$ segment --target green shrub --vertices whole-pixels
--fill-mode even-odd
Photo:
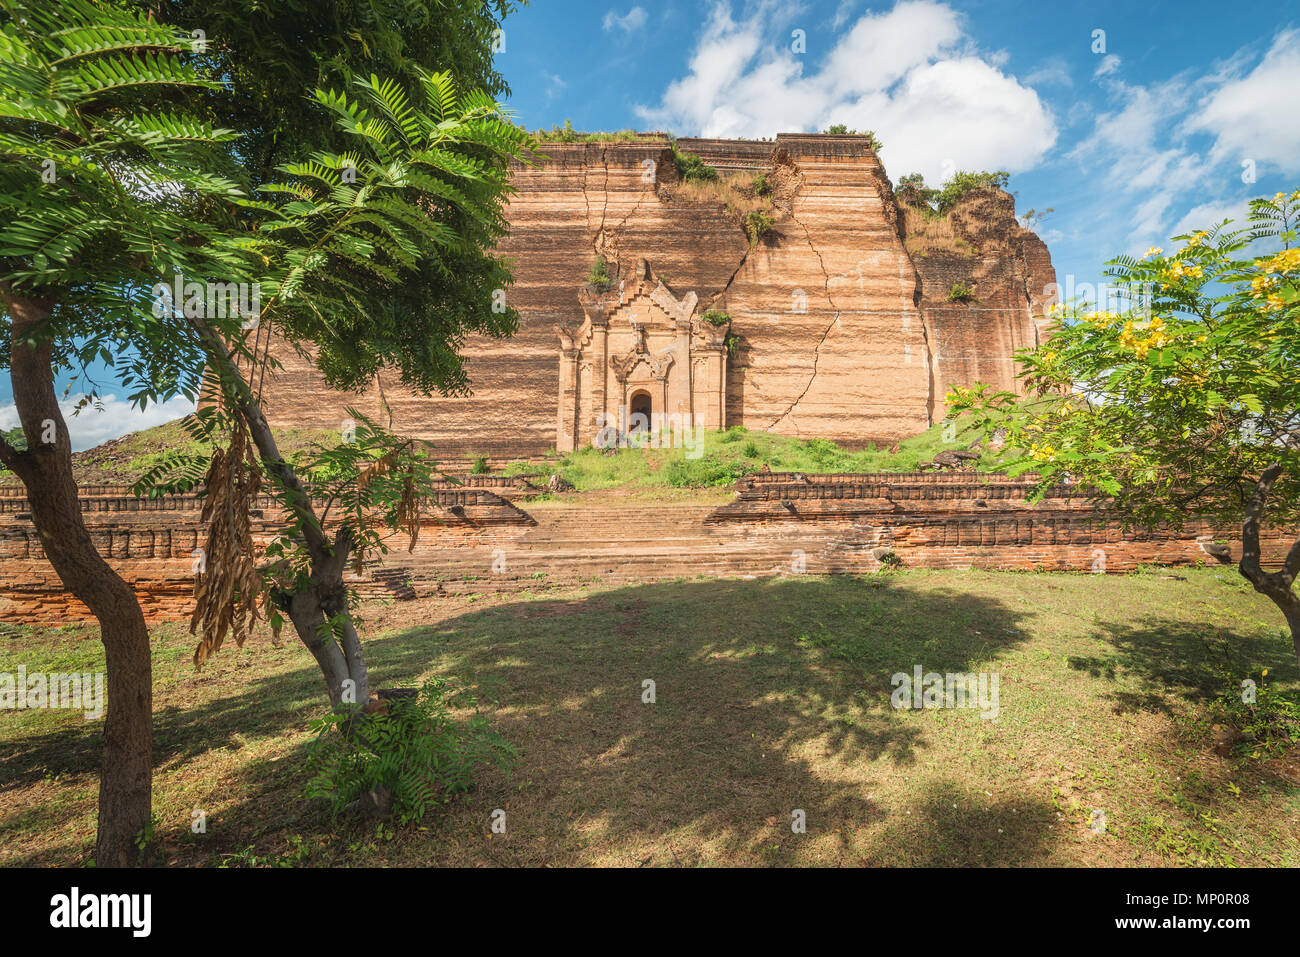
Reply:
[[[860,134],[856,129],[850,129],[844,124],[833,124],[823,131],[823,133],[841,135],[847,134],[852,135],[862,135],[869,138],[871,147],[874,151],[879,152],[884,146],[873,130],[868,130],[864,131]]]
[[[803,445],[805,451],[811,458],[818,468],[824,471],[836,471],[844,467],[848,460],[848,454],[836,443],[826,439],[816,438],[805,441]]]
[[[719,178],[716,169],[706,164],[696,155],[678,151],[674,146],[673,153],[673,161],[679,173],[685,181],[715,181]]]
[[[952,287],[947,297],[948,302],[968,302],[974,298],[974,288],[961,281],[957,281]]]
[[[993,187],[1004,189],[1008,185],[1009,175],[1006,171],[988,172],[958,172],[946,182],[937,195],[938,212],[947,214],[963,196],[974,190]]]
[[[771,185],[766,174],[760,173],[752,180],[753,189],[758,196],[767,196],[771,191]]]
[[[1216,727],[1225,725],[1235,730],[1233,750],[1254,758],[1268,758],[1284,753],[1300,742],[1300,700],[1295,692],[1278,692],[1272,683],[1266,682],[1266,669],[1256,685],[1255,701],[1243,702],[1243,690],[1237,675],[1224,671],[1220,672],[1219,679],[1228,690],[1212,702],[1207,723],[1213,722]]]
[[[751,440],[752,441],[747,442],[743,449],[743,455],[748,458],[759,458],[761,453],[757,443]]]
[[[612,283],[612,277],[609,275],[607,265],[603,257],[598,255],[590,268],[587,279],[588,284],[598,287],[606,287]]]
[[[392,814],[401,826],[421,819],[430,809],[469,789],[476,768],[492,762],[506,769],[517,753],[507,742],[487,729],[485,717],[477,716],[462,724],[450,718],[448,687],[444,679],[434,678],[425,683],[414,698],[390,701],[388,714],[370,714],[361,719],[340,709],[308,725],[318,736],[309,749],[308,765],[312,775],[304,794],[309,799],[322,799],[335,818],[356,799],[384,789],[392,794]]]
[[[745,222],[746,231],[749,236],[751,244],[755,244],[767,233],[771,230],[774,224],[773,216],[762,210],[753,210],[747,216]]]
[[[730,315],[724,311],[714,310],[708,310],[701,315],[701,320],[715,327],[720,327],[728,324],[731,320]]]
[[[480,456],[474,459],[471,474],[485,474],[490,471],[487,458],[484,456]]]
[[[897,185],[897,194],[900,200],[910,206],[928,210],[937,199],[939,195],[939,190],[927,186],[923,174],[919,173],[911,173],[900,178]]]
[[[723,443],[731,443],[737,441],[749,432],[745,426],[736,425],[728,428],[719,436],[719,441]]]
[[[692,487],[725,486],[733,483],[742,476],[756,471],[757,467],[737,462],[729,462],[711,453],[699,459],[675,459],[669,462],[666,471],[666,480],[670,486],[683,488]]]

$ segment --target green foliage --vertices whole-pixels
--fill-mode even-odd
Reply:
[[[16,451],[25,451],[27,447],[25,434],[21,426],[4,432],[0,432],[0,440],[6,443]],[[0,463],[0,472],[6,471],[4,465]]]
[[[1295,248],[1300,191],[1252,201],[1250,225],[1239,230],[1228,223],[1175,238],[1184,245],[1170,256],[1155,247],[1140,259],[1124,256],[1111,261],[1107,272],[1127,298],[1117,310],[1094,311],[1076,303],[1057,308],[1050,339],[1038,348],[1018,353],[1026,388],[1041,399],[1030,404],[1009,393],[990,393],[984,386],[955,390],[949,404],[984,430],[1007,427],[1010,446],[1025,450],[1006,464],[1012,473],[1038,472],[1042,489],[1069,477],[1135,523],[1148,527],[1167,522],[1177,526],[1196,516],[1237,523],[1262,473],[1271,466],[1281,470],[1268,500],[1270,522],[1288,528],[1300,517],[1300,302],[1300,249]]]
[[[534,135],[537,141],[570,143],[577,142],[631,142],[645,138],[638,131],[630,129],[611,131],[582,132],[575,129],[571,120],[566,119],[563,126],[553,126],[549,129],[538,129]]]
[[[751,244],[757,244],[763,236],[770,232],[774,224],[774,219],[771,214],[764,210],[753,210],[746,215],[745,224],[746,233],[749,237]]]
[[[715,327],[721,327],[731,323],[731,316],[726,311],[714,310],[711,309],[704,312],[701,316],[702,321]]]
[[[958,171],[945,183],[935,198],[939,212],[946,214],[969,192],[980,189],[993,188],[1005,189],[1010,175],[1006,171],[989,172],[970,172]]]
[[[761,197],[765,197],[769,195],[771,191],[771,185],[766,173],[760,173],[753,179],[751,184],[756,194]]]
[[[757,458],[761,457],[761,452],[757,443],[751,440],[744,447],[742,454],[747,458]]]
[[[739,349],[740,337],[734,333],[728,333],[724,339],[724,345],[730,357],[734,358],[737,354]]]
[[[884,146],[873,130],[868,130],[860,132],[855,129],[850,129],[844,124],[833,124],[823,131],[823,133],[841,135],[862,135],[869,138],[871,147],[874,151],[879,152]]]
[[[913,173],[901,177],[898,182],[898,196],[901,201],[910,206],[925,209],[930,209],[939,196],[939,190],[927,187],[923,174],[919,173]]]
[[[490,472],[487,457],[480,456],[474,459],[471,471],[472,474],[486,474]]]
[[[684,180],[710,182],[718,180],[718,174],[715,168],[706,164],[696,155],[677,150],[674,145],[673,152],[673,162],[678,172]]]
[[[698,459],[681,458],[672,460],[667,466],[665,479],[668,485],[679,488],[696,487],[725,486],[734,483],[738,478],[757,470],[757,466],[736,461],[713,455],[706,455]]]
[[[58,302],[45,332],[54,340],[56,366],[76,371],[103,362],[134,403],[142,405],[180,394],[194,399],[207,356],[185,317],[159,299],[155,290],[176,278],[243,284],[258,290],[262,322],[293,343],[311,343],[326,381],[343,388],[363,388],[381,365],[390,365],[416,391],[464,392],[468,384],[454,346],[465,331],[507,335],[518,320],[512,309],[494,310],[494,293],[510,284],[504,261],[487,252],[504,233],[509,159],[522,155],[528,136],[502,119],[500,107],[482,92],[459,93],[449,75],[408,69],[409,87],[376,76],[354,80],[350,92],[316,90],[312,109],[277,91],[281,109],[324,118],[346,150],[317,150],[301,162],[280,163],[278,183],[254,181],[234,161],[247,155],[250,132],[218,127],[205,114],[228,87],[189,33],[133,11],[76,0],[49,6],[6,0],[0,26],[0,67],[4,91],[0,140],[0,277],[25,293],[49,296]],[[205,320],[222,338],[244,351],[241,315],[206,315]]]
[[[952,302],[966,302],[971,301],[974,297],[974,289],[963,281],[960,280],[954,283],[947,297],[947,301]]]
[[[1300,741],[1300,697],[1293,691],[1288,693],[1267,680],[1268,672],[1266,668],[1257,679],[1250,679],[1255,685],[1254,701],[1245,701],[1240,680],[1225,670],[1219,677],[1226,691],[1212,704],[1209,720],[1220,726],[1226,725],[1236,730],[1240,737],[1236,745],[1238,751],[1254,759],[1274,757],[1286,752]]]
[[[667,448],[620,449],[608,456],[604,450],[588,447],[564,454],[555,461],[531,465],[521,470],[560,474],[582,491],[616,488],[643,490],[728,484],[734,477],[767,466],[771,471],[833,472],[910,472],[942,451],[968,447],[980,436],[974,428],[965,428],[946,438],[942,423],[937,423],[926,432],[897,444],[897,448],[852,450],[825,439],[803,440],[761,431],[752,431],[739,424],[717,432],[705,432],[697,449]],[[986,471],[996,466],[997,453],[984,451],[974,465]],[[750,445],[757,447],[758,455],[754,457]],[[694,464],[707,459],[708,466]]]
[[[373,791],[391,791],[393,815],[400,826],[421,820],[427,812],[471,788],[475,769],[488,763],[507,768],[517,753],[508,743],[488,729],[486,719],[477,714],[466,723],[454,721],[449,710],[452,703],[474,705],[473,697],[449,694],[447,681],[436,677],[426,682],[414,698],[391,700],[388,713],[363,715],[337,710],[309,725],[318,735],[309,753],[309,766],[313,775],[303,795],[310,799],[323,799],[332,816],[337,817],[355,800]]]
[[[1054,207],[1047,207],[1041,210],[1031,208],[1019,217],[1022,224],[1027,227],[1032,227],[1040,223],[1045,217],[1054,212]]]
[[[587,277],[587,284],[600,288],[606,288],[614,281],[608,272],[607,265],[603,257],[598,255],[589,270]]]

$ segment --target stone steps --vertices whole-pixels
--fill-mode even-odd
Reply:
[[[685,578],[754,577],[794,573],[795,550],[803,551],[806,572],[874,571],[877,565],[864,550],[842,542],[844,531],[823,526],[774,530],[703,525],[714,506],[649,505],[632,507],[538,508],[530,512],[538,524],[511,541],[450,549],[419,549],[412,553],[391,552],[385,564],[386,581],[373,583],[365,591],[399,599],[412,593],[501,593],[591,583],[615,584]]]

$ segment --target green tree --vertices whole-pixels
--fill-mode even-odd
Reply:
[[[229,174],[241,135],[185,110],[192,90],[225,90],[191,33],[128,9],[67,0],[56,7],[0,0],[0,367],[8,367],[27,449],[0,440],[0,460],[23,481],[45,552],[63,582],[99,619],[106,656],[108,697],[96,856],[100,865],[129,865],[150,818],[151,684],[148,631],[133,591],[98,554],[81,519],[68,434],[54,388],[55,372],[101,362],[140,407],[176,395],[196,396],[206,366],[225,401],[198,426],[226,428],[232,443],[223,460],[227,474],[263,473],[290,513],[276,598],[319,663],[332,701],[365,700],[365,665],[342,585],[342,571],[357,548],[374,544],[367,509],[378,504],[391,525],[409,522],[418,472],[410,445],[379,434],[324,463],[357,479],[344,520],[327,530],[303,481],[275,446],[247,370],[262,362],[250,324],[317,350],[321,369],[332,382],[362,382],[381,365],[392,365],[413,389],[457,388],[459,377],[454,345],[466,330],[508,331],[510,316],[492,308],[509,278],[504,263],[485,252],[503,232],[508,161],[524,151],[527,141],[486,92],[459,94],[450,76],[413,69],[414,96],[392,80],[355,80],[351,94],[315,91],[314,102],[333,119],[349,149],[314,152],[304,163],[284,164],[255,197]],[[424,282],[480,295],[443,313],[431,308],[405,328],[397,309],[403,288]],[[217,596],[242,615],[254,598],[252,584],[220,570]],[[242,286],[256,292],[254,311],[213,304],[212,287]],[[184,285],[184,301],[168,301],[163,291],[179,279]],[[467,287],[447,278],[463,267],[474,277]],[[192,462],[179,480],[196,480]]]
[[[1009,175],[1006,171],[986,172],[972,172],[958,171],[945,182],[934,198],[939,213],[947,213],[957,204],[962,197],[975,190],[988,188],[1005,189],[1009,180]]]
[[[1259,529],[1266,520],[1275,528],[1294,529],[1300,517],[1300,254],[1295,242],[1300,191],[1252,201],[1247,227],[1233,230],[1230,223],[1174,238],[1183,246],[1170,255],[1155,247],[1142,258],[1120,257],[1108,266],[1124,298],[1119,310],[1090,310],[1068,303],[1045,345],[1019,354],[1031,399],[976,388],[956,390],[949,398],[956,413],[972,416],[986,429],[1008,428],[1008,447],[1020,450],[1007,462],[1012,473],[1038,472],[1040,491],[1065,479],[1077,482],[1104,509],[1142,527],[1175,526],[1197,517],[1241,526],[1240,574],[1281,609],[1300,657],[1300,602],[1292,586],[1300,570],[1300,537],[1290,548],[1278,571],[1262,569]]]

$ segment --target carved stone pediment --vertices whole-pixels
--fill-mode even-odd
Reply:
[[[726,394],[725,331],[702,321],[696,314],[700,298],[693,290],[679,297],[655,274],[645,259],[640,259],[605,286],[584,285],[577,291],[584,318],[579,327],[556,327],[561,347],[559,448],[566,451],[592,442],[598,422],[627,421],[632,409],[648,415],[652,429],[669,417],[676,422],[697,422],[707,428],[723,428]]]

